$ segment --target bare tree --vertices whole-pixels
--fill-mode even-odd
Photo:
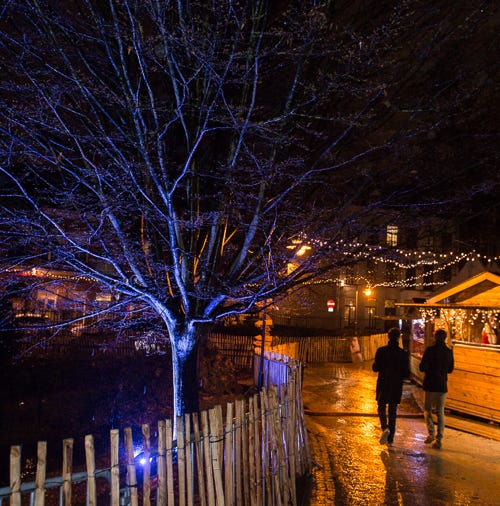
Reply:
[[[333,2],[197,1],[80,0],[72,2],[14,0],[3,3],[1,13],[0,54],[2,71],[0,145],[2,271],[25,265],[58,268],[91,278],[115,294],[114,302],[104,309],[94,308],[92,316],[106,310],[120,314],[133,307],[133,314],[162,321],[172,349],[175,413],[180,414],[197,408],[196,354],[208,325],[231,314],[247,312],[329,267],[353,262],[373,251],[354,241],[405,215],[400,209],[416,204],[419,190],[439,185],[423,172],[409,184],[383,158],[439,126],[423,92],[411,103],[411,112],[403,111],[398,93],[416,71],[400,52],[403,38],[416,14],[408,6],[360,17],[365,5],[339,9]],[[307,238],[315,238],[315,246],[295,270],[286,269]],[[428,39],[419,48],[433,48]]]

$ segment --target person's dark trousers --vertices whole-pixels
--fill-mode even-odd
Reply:
[[[378,402],[378,413],[380,421],[382,431],[388,428],[390,432],[388,440],[390,442],[392,442],[395,434],[396,421],[397,407],[397,403],[393,402],[386,403],[384,402]],[[386,407],[386,406],[388,406],[388,411]]]

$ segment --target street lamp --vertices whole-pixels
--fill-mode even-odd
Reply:
[[[358,321],[359,299],[359,287],[362,286],[357,284],[356,286],[355,297],[355,319],[354,326],[355,336],[358,336],[359,332],[358,331]],[[372,289],[368,286],[363,290],[363,294],[368,297],[372,294]]]

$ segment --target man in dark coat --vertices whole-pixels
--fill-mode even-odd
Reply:
[[[378,411],[382,432],[380,439],[381,444],[387,443],[392,444],[394,438],[396,425],[397,407],[401,400],[403,388],[403,380],[409,376],[409,362],[408,353],[399,346],[400,330],[397,328],[391,328],[388,332],[388,336],[389,340],[388,344],[377,349],[374,362],[372,366],[373,371],[378,373],[376,389],[376,398],[378,406]]]
[[[419,366],[420,371],[425,373],[423,384],[423,388],[425,392],[424,407],[424,417],[428,431],[428,436],[425,441],[426,444],[433,443],[433,447],[439,449],[442,447],[442,442],[445,424],[445,417],[444,410],[447,393],[447,380],[448,374],[452,372],[454,368],[454,359],[452,350],[446,346],[446,342],[447,332],[442,329],[437,329],[434,335],[435,344],[427,348],[424,353]],[[432,407],[435,406],[438,424],[437,435],[435,439],[435,431],[434,422],[432,418]]]

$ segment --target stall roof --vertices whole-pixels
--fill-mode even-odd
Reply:
[[[424,307],[429,308],[468,309],[499,309],[500,306],[496,305],[472,304],[455,304],[437,303],[433,304],[429,303],[410,303],[405,302],[401,303],[394,303],[398,307],[417,308]],[[400,319],[403,317],[396,317],[396,319]]]
[[[500,308],[500,275],[488,270],[484,270],[457,283],[448,285],[445,289],[429,298],[424,302],[400,303],[396,303],[396,306],[405,307],[421,307],[479,309],[496,309]]]
[[[481,306],[500,307],[500,276],[489,271],[484,271],[467,279],[456,285],[446,289],[429,298],[426,305],[439,304],[466,305],[473,306]]]

